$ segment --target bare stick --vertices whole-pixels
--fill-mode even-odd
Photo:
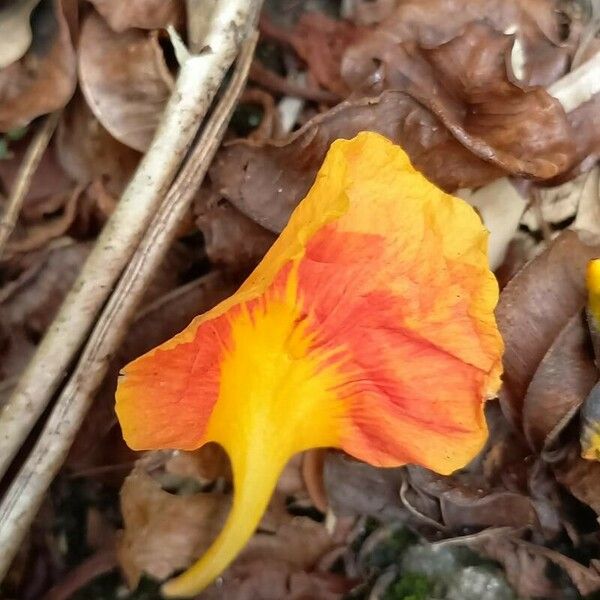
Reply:
[[[218,148],[230,117],[245,84],[257,39],[255,34],[250,36],[244,45],[233,77],[226,92],[208,122],[192,154],[181,171],[163,203],[96,325],[72,376],[59,398],[45,427],[34,449],[10,487],[0,509],[0,577],[5,573],[32,521],[52,480],[60,468],[91,402],[94,393],[102,382],[111,354],[121,341],[133,317],[137,306],[147,285],[164,256]]]
[[[115,211],[101,233],[77,280],[69,293],[12,395],[0,412],[0,477],[4,474],[13,457],[56,391],[123,269],[127,264],[156,212],[196,133],[199,125],[207,111],[224,76],[234,59],[242,39],[260,4],[260,0],[219,0],[212,17],[211,30],[204,43],[211,49],[199,55],[190,57],[183,63],[172,94],[151,145],[119,202]]]
[[[0,256],[2,255],[5,245],[13,231],[24,200],[30,188],[32,179],[43,156],[58,123],[60,112],[57,111],[48,115],[34,137],[25,154],[14,184],[7,202],[6,208],[0,220]]]

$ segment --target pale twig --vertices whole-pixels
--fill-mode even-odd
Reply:
[[[34,449],[10,487],[0,509],[0,574],[5,573],[33,519],[53,478],[60,468],[91,402],[93,395],[101,383],[106,371],[111,355],[124,336],[146,287],[165,254],[219,146],[236,103],[244,87],[257,38],[255,34],[250,36],[243,46],[234,75],[226,91],[208,121],[191,155],[171,188],[97,323],[72,376],[59,397],[48,421]]]
[[[174,89],[151,145],[97,241],[73,287],[70,291],[13,393],[0,412],[0,476],[4,473],[18,449],[47,405],[63,379],[101,309],[156,213],[225,75],[236,55],[242,39],[260,4],[260,0],[219,0],[214,12],[210,32],[204,42],[211,50],[189,58],[181,67]]]
[[[25,198],[30,188],[33,177],[55,130],[60,116],[60,112],[55,112],[48,115],[36,133],[27,150],[23,159],[0,221],[0,257],[2,254],[5,246],[14,229]]]
[[[447,539],[430,543],[431,547],[438,549],[444,547],[468,545],[469,544],[474,544],[491,537],[500,537],[518,534],[523,529],[518,529],[506,526],[496,527],[486,529],[476,533]]]
[[[401,486],[399,492],[399,497],[403,505],[413,517],[419,521],[428,525],[439,531],[447,531],[447,527],[428,516],[422,513],[410,503],[406,495],[409,487],[405,474],[403,472],[402,477]]]

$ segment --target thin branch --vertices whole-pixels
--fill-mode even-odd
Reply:
[[[38,348],[14,392],[0,412],[0,477],[4,474],[13,457],[58,388],[99,313],[157,211],[196,134],[200,123],[207,112],[225,74],[234,60],[241,42],[260,5],[260,0],[219,0],[213,15],[211,30],[205,41],[211,51],[190,57],[182,66],[173,92],[151,145],[119,202],[115,211],[101,233],[79,276]]]
[[[447,539],[430,543],[431,547],[438,549],[443,547],[458,546],[473,544],[492,537],[500,537],[505,536],[514,535],[523,530],[507,526],[503,526],[501,527],[495,527],[486,529],[476,533]]]
[[[399,497],[403,505],[415,519],[430,526],[439,531],[443,532],[447,531],[447,527],[426,515],[422,513],[410,503],[406,495],[409,487],[405,474],[402,474],[402,480],[399,492]]]
[[[5,210],[0,219],[0,257],[2,254],[5,246],[14,229],[25,198],[31,186],[31,182],[59,121],[60,110],[48,115],[36,133],[25,154],[9,197],[7,201]]]
[[[227,89],[208,121],[191,155],[172,186],[97,323],[72,376],[58,399],[50,417],[34,449],[10,487],[0,507],[0,576],[6,572],[42,501],[48,487],[61,466],[90,405],[94,394],[100,385],[106,372],[111,355],[125,334],[144,291],[158,266],[164,257],[191,202],[208,169],[210,163],[219,146],[236,103],[243,90],[258,37],[256,33],[249,36],[242,49],[235,72]]]

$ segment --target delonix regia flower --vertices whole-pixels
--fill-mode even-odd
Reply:
[[[482,403],[499,389],[503,345],[493,316],[499,289],[487,261],[487,231],[470,205],[441,191],[413,168],[404,150],[377,134],[364,132],[352,139],[333,142],[313,185],[262,262],[233,296],[194,320],[178,335],[126,366],[119,382],[116,408],[127,443],[134,449],[175,448],[193,450],[212,440],[222,445],[231,459],[235,490],[232,510],[223,531],[205,555],[185,573],[166,583],[162,591],[169,596],[194,595],[211,582],[234,558],[255,530],[285,464],[293,454],[315,447],[334,447],[372,465],[391,467],[413,462],[446,475],[468,463],[488,438]]]

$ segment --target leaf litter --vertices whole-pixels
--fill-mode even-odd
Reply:
[[[597,112],[600,93],[568,113],[547,89],[597,51],[597,25],[586,4],[553,0],[389,0],[309,1],[299,8],[288,1],[266,3],[261,20],[261,40],[254,77],[238,108],[237,119],[253,113],[240,140],[231,126],[175,243],[113,363],[69,457],[2,589],[7,597],[36,598],[66,581],[70,573],[107,548],[117,552],[119,568],[87,579],[75,597],[158,597],[157,582],[188,566],[214,538],[231,504],[231,473],[224,453],[211,445],[196,453],[134,453],[123,444],[112,408],[117,372],[127,362],[180,330],[195,316],[230,295],[268,249],[311,184],[331,142],[367,130],[381,133],[405,148],[416,167],[439,186],[472,202],[491,231],[490,256],[502,289],[497,316],[505,343],[504,380],[498,400],[487,404],[490,438],[479,456],[465,469],[444,478],[417,466],[377,470],[335,451],[291,462],[250,545],[202,598],[471,598],[577,598],[600,591],[600,475],[598,463],[580,458],[580,407],[598,378],[585,316],[585,264],[600,254],[600,197],[597,164],[600,134]],[[0,45],[0,127],[9,152],[0,162],[0,205],[5,204],[39,117],[61,109],[60,125],[33,178],[10,243],[0,261],[0,403],[16,383],[150,141],[171,90],[177,65],[164,27],[174,25],[185,40],[187,16],[183,2],[92,0],[19,2],[10,15],[0,11],[0,28],[15,21],[15,46]],[[303,98],[288,133],[279,128],[294,92]],[[452,564],[452,575],[427,566]]]

